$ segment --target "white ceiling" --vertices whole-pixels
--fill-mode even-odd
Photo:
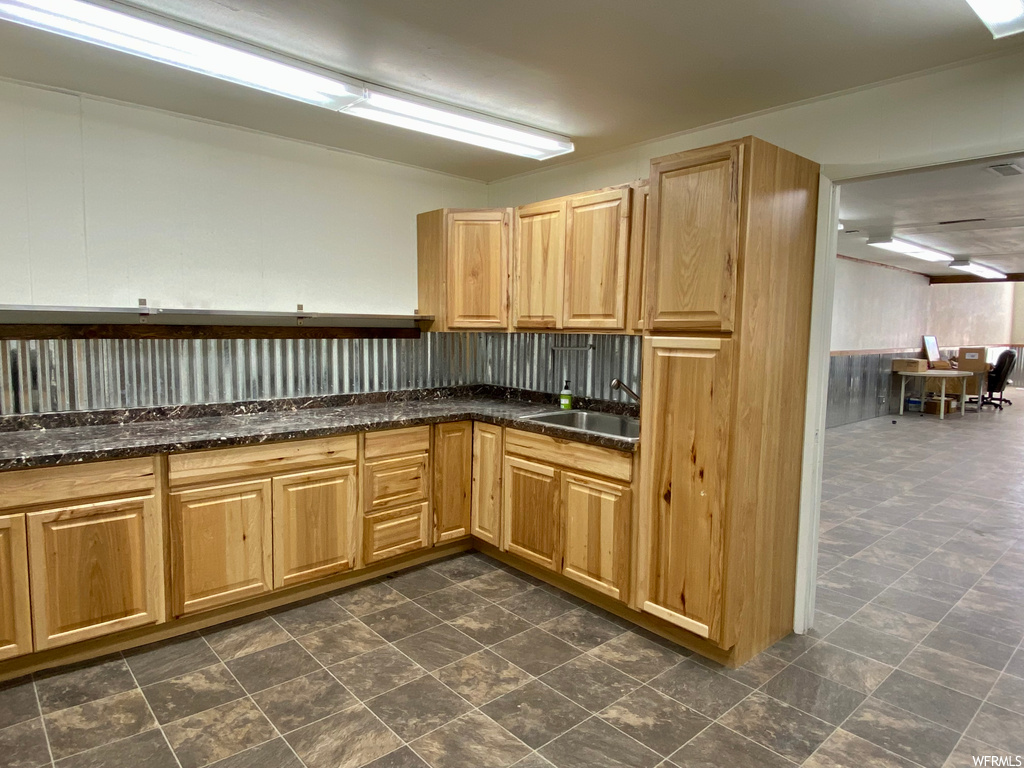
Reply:
[[[732,117],[984,55],[1011,51],[1024,46],[1024,35],[994,41],[964,0],[860,0],[856,2],[809,0],[723,0],[703,3],[674,0],[518,0],[514,3],[469,0],[136,0],[136,5],[360,78],[574,137],[578,152],[553,162],[564,162]],[[0,21],[0,76],[136,103],[287,136],[489,182],[537,168],[537,162],[428,137],[332,113]]]
[[[931,275],[963,275],[943,264],[928,262],[889,252],[866,244],[867,237],[892,235],[959,258],[969,258],[1007,272],[1024,272],[1024,174],[1003,178],[987,169],[997,163],[1014,163],[1024,170],[1024,155],[1017,157],[993,159],[923,170],[844,184],[840,192],[840,220],[845,227],[838,237],[838,251],[843,255],[896,266]]]

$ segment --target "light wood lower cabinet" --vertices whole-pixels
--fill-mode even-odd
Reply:
[[[430,546],[431,530],[428,503],[424,502],[382,512],[365,515],[363,525],[363,554],[364,563],[369,564],[402,554]]]
[[[638,598],[645,611],[716,642],[721,641],[723,618],[723,571],[724,523],[729,446],[733,340],[704,338],[647,338],[644,350],[644,388],[643,413],[645,436],[643,483],[639,522]]]
[[[29,653],[33,650],[29,589],[29,576],[25,516],[21,514],[0,516],[0,660]]]
[[[185,615],[240,601],[270,591],[273,587],[272,538],[272,482],[270,479],[213,486],[171,493],[172,551],[172,578],[176,616]]]
[[[423,453],[410,456],[365,462],[363,471],[364,512],[371,513],[406,503],[427,499],[429,491],[428,454]]]
[[[273,526],[274,588],[287,587],[352,569],[356,566],[360,541],[360,519],[358,503],[358,479],[356,465],[273,477]]]
[[[559,497],[560,493],[558,472],[552,467],[514,457],[506,457],[504,469],[504,503],[503,507],[504,541],[507,551],[535,563],[556,571],[561,568],[560,514]]]
[[[438,424],[434,430],[433,465],[434,469],[433,488],[434,531],[433,542],[438,543],[469,536],[471,524],[472,461],[473,455],[473,425],[471,420],[451,423]]]
[[[564,513],[565,534],[563,574],[615,599],[625,601],[628,597],[631,525],[631,492],[628,487],[562,471],[560,495]]]
[[[158,503],[153,493],[29,513],[26,517],[28,536],[33,618],[36,650],[43,650],[164,620],[163,537]]]
[[[502,535],[502,480],[504,447],[503,429],[497,426],[481,423],[474,423],[473,430],[472,522],[471,527],[472,535],[497,547],[503,548]]]

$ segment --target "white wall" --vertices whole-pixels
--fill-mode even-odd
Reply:
[[[1014,311],[1015,285],[1010,283],[929,285],[927,277],[906,271],[839,257],[837,261],[831,344],[832,351],[899,349],[918,349],[923,334],[935,335],[940,346],[1002,345],[1010,342]]]
[[[931,286],[929,290],[929,333],[935,335],[940,346],[946,347],[987,345],[996,346],[1010,343],[1012,330],[1014,309],[1014,284],[1010,283],[992,284],[945,284]]]
[[[929,281],[924,276],[901,270],[840,258],[837,260],[832,325],[831,350],[836,351],[898,349],[920,347],[922,335],[929,333]]]
[[[1016,283],[1014,291],[1014,305],[1012,326],[1011,333],[1011,343],[1016,344],[1024,344],[1024,283]]]
[[[663,138],[617,152],[492,184],[489,191],[491,205],[514,205],[648,177],[650,158],[752,134],[823,164],[823,172],[835,181],[879,172],[1018,151],[1024,147],[1024,52],[1008,56],[927,74]]]
[[[441,206],[485,206],[487,189],[483,184],[269,136],[129,106],[0,81],[0,304],[135,306],[141,297],[154,306],[289,311],[301,302],[308,311],[410,313],[417,305],[415,214]]]

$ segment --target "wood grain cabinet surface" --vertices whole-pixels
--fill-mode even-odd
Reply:
[[[25,514],[0,516],[0,661],[33,651],[29,588],[29,572]]]
[[[564,199],[519,206],[515,212],[513,287],[513,324],[515,328],[536,329],[557,329],[562,327],[565,262],[567,205]]]
[[[556,469],[550,466],[512,456],[506,456],[504,466],[503,542],[508,552],[549,569],[557,571],[561,570],[561,522],[559,474]]]
[[[648,612],[712,640],[720,638],[723,609],[723,539],[729,447],[733,341],[722,338],[649,338],[645,340],[643,418],[645,438],[643,483],[640,509],[638,583],[640,602]]]
[[[274,587],[281,588],[329,576],[355,568],[359,554],[361,529],[358,502],[358,476],[356,464],[343,467],[297,473],[273,478],[273,525]]]
[[[509,284],[511,211],[506,209],[461,210],[443,209],[418,215],[417,219],[418,245],[419,313],[436,317],[428,330],[437,331],[470,329],[485,330],[502,330],[508,328],[509,308]]]
[[[473,423],[468,421],[439,424],[435,426],[432,462],[434,468],[433,489],[434,530],[433,543],[440,543],[469,536],[471,527],[473,452]]]
[[[560,494],[565,527],[564,539],[563,574],[597,591],[624,602],[628,600],[631,537],[632,497],[630,487],[568,472],[562,472]]]
[[[365,563],[369,564],[431,546],[431,529],[428,502],[422,502],[363,516],[363,554]]]
[[[31,598],[36,650],[43,650],[161,621],[164,617],[163,543],[162,524],[157,498],[151,493],[32,512],[26,514],[31,580]]]
[[[175,615],[180,616],[207,610],[257,596],[273,589],[272,480],[262,479],[172,492],[170,496],[172,543],[172,584],[175,602]]]
[[[504,548],[502,540],[502,483],[504,452],[503,429],[498,426],[477,422],[473,426],[472,510],[471,517],[471,529],[472,535],[496,547]]]
[[[645,300],[647,305],[646,328],[653,332],[682,330],[733,331],[737,272],[740,253],[741,174],[745,147],[741,142],[731,144],[685,153],[654,161],[651,168],[649,208],[649,243],[646,270]]]

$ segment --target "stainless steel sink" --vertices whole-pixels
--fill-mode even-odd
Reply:
[[[638,442],[640,430],[639,420],[626,416],[581,410],[566,410],[532,415],[523,417],[528,420],[557,426],[574,431],[607,435],[625,439],[634,442]]]

